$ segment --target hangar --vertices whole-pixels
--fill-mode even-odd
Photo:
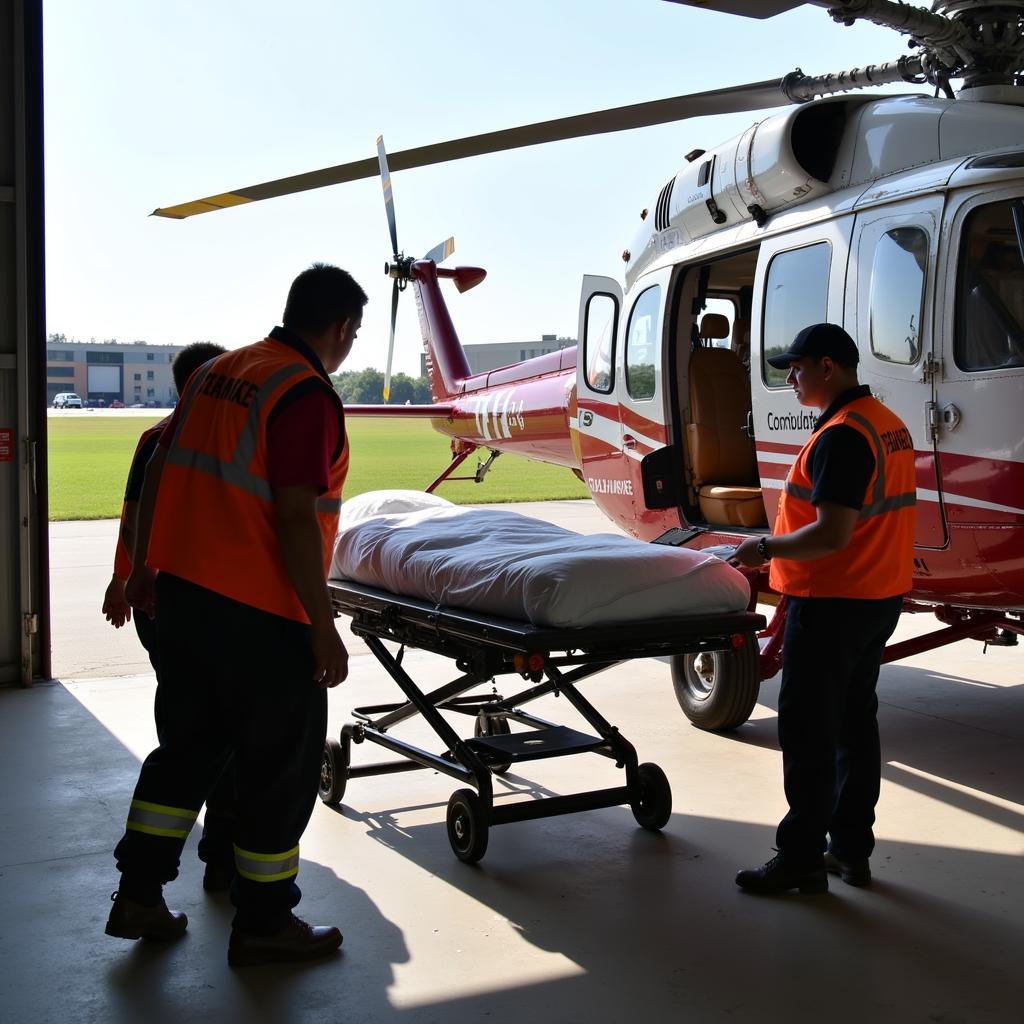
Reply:
[[[1022,718],[1017,652],[970,645],[885,670],[883,712],[887,756],[878,885],[861,893],[838,885],[822,900],[756,900],[734,892],[730,872],[755,850],[767,849],[778,808],[778,752],[773,739],[776,688],[766,686],[757,713],[736,741],[690,729],[673,706],[664,665],[641,670],[611,705],[626,734],[639,735],[649,756],[665,765],[677,789],[677,812],[661,837],[634,830],[624,807],[501,832],[483,868],[468,868],[452,859],[439,815],[448,791],[435,777],[356,786],[342,811],[318,808],[304,848],[304,885],[311,914],[342,921],[346,950],[336,963],[231,974],[222,955],[231,908],[203,896],[192,847],[173,895],[194,920],[188,940],[177,948],[120,945],[101,935],[113,873],[108,850],[118,836],[139,761],[150,745],[153,685],[111,641],[100,673],[68,645],[57,667],[50,655],[71,637],[76,608],[59,586],[109,549],[112,532],[85,528],[50,544],[46,512],[45,344],[42,38],[40,0],[7,0],[0,29],[0,106],[5,142],[0,204],[3,214],[3,326],[0,338],[0,670],[5,687],[0,693],[0,1004],[11,1021],[267,1020],[470,1021],[620,1021],[642,1014],[654,1020],[715,1021],[1007,1021],[1020,1011],[1019,951],[1024,937]],[[570,769],[510,789],[544,796],[578,781]],[[353,654],[367,674],[366,700],[388,700],[387,680],[371,674],[370,657],[353,643]],[[340,700],[332,712],[332,731],[345,719]]]

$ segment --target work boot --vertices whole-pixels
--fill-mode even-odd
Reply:
[[[233,928],[230,939],[228,953],[228,963],[232,966],[249,966],[275,962],[298,962],[311,960],[326,956],[340,947],[343,940],[342,932],[335,927],[312,926],[291,914],[291,920],[284,928],[273,934],[265,936],[253,934]]]
[[[872,877],[868,858],[845,860],[835,855],[831,850],[824,854],[824,865],[827,872],[839,875],[843,882],[852,886],[860,887],[867,886],[870,882]]]
[[[788,864],[780,851],[765,864],[755,869],[745,869],[738,872],[735,879],[737,885],[746,891],[759,894],[779,894],[795,889],[804,894],[822,894],[828,891],[827,875],[823,866],[812,867],[802,866],[798,867]]]
[[[162,898],[157,904],[149,906],[129,900],[115,891],[111,896],[113,904],[105,929],[107,935],[131,940],[144,939],[167,941],[178,939],[185,933],[188,921],[184,913],[169,910]]]
[[[235,876],[235,870],[233,865],[220,865],[212,863],[208,863],[205,868],[202,884],[205,891],[214,893],[227,891],[230,887]]]

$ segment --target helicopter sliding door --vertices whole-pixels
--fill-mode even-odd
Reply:
[[[847,329],[857,341],[860,351],[859,378],[871,387],[873,394],[903,420],[912,436],[916,460],[918,496],[915,547],[919,549],[942,549],[948,542],[941,500],[936,455],[936,433],[931,429],[934,406],[935,273],[944,197],[932,194],[858,213],[847,291]]]
[[[851,214],[766,238],[759,251],[751,315],[751,386],[758,469],[768,524],[775,522],[780,490],[800,448],[812,431],[818,411],[800,406],[786,380],[788,372],[772,368],[765,359],[786,349],[801,329],[814,323],[831,322],[845,326],[844,298],[847,268],[854,218]]]

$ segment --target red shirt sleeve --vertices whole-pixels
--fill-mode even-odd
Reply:
[[[328,489],[333,456],[339,445],[341,425],[336,402],[322,390],[317,388],[288,403],[272,420],[268,434],[268,477],[272,489],[287,486],[313,486],[321,495]]]

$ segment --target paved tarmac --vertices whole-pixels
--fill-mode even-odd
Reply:
[[[637,661],[594,678],[585,692],[647,759],[663,766],[673,787],[673,815],[662,834],[638,830],[627,807],[494,827],[486,859],[472,869],[454,860],[444,831],[445,804],[458,783],[430,771],[350,780],[341,808],[316,807],[302,844],[302,913],[318,923],[339,923],[347,934],[343,954],[316,966],[230,971],[224,959],[231,907],[201,890],[194,834],[167,899],[190,915],[188,936],[171,947],[117,942],[101,934],[116,876],[111,859],[141,760],[151,747],[154,681],[130,631],[109,629],[97,612],[113,549],[114,524],[56,524],[52,530],[55,664],[63,684],[0,692],[0,964],[0,1017],[13,1022],[316,1021],[626,1022],[641,1016],[650,1021],[863,1024],[1001,1024],[1021,1018],[1020,950],[1024,948],[1024,696],[1021,649],[989,649],[969,641],[883,668],[879,690],[884,762],[872,887],[861,890],[834,880],[826,897],[756,898],[739,893],[732,880],[735,869],[767,859],[784,804],[776,732],[777,680],[765,682],[751,721],[729,736],[691,728],[675,703],[667,664]],[[498,802],[617,784],[613,764],[585,755],[518,766],[495,787]],[[336,735],[353,705],[396,699],[395,687],[370,655],[353,648],[351,680],[330,695],[330,731]],[[609,527],[586,501],[517,507],[592,534]],[[410,650],[403,664],[424,688],[440,685],[455,674],[450,663]],[[536,712],[564,724],[579,725],[565,700],[548,697]],[[415,721],[394,730],[412,741],[438,747]],[[901,625],[901,637],[935,627],[919,617]],[[377,759],[366,743],[353,751],[356,764]]]

